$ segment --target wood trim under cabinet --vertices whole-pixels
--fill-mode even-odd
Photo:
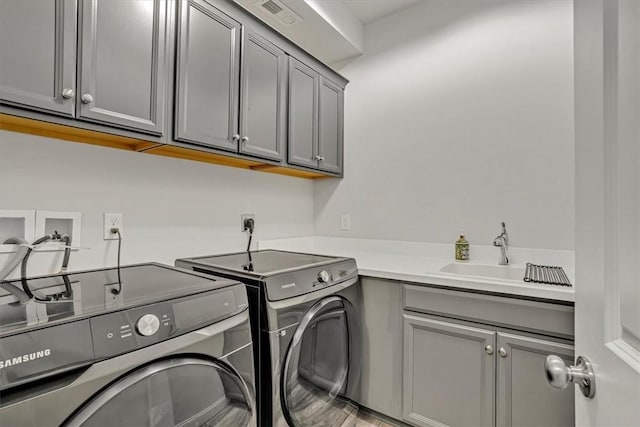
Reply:
[[[139,139],[52,123],[0,113],[0,130],[4,130],[87,144],[120,149],[188,160],[246,169],[307,179],[323,178],[329,176],[321,173],[262,163],[261,161],[228,156],[221,154],[187,148],[179,146],[152,142]]]
[[[151,147],[161,145],[153,142],[127,137],[68,126],[51,123],[38,120],[4,114],[0,114],[0,129],[58,139],[89,144],[115,148],[131,151],[143,151]]]

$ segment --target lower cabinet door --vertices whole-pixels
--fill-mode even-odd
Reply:
[[[543,426],[547,427],[562,426],[574,426],[574,387],[571,385],[562,390],[553,389],[547,383],[544,370],[544,363],[548,354],[555,354],[563,358],[569,364],[573,364],[574,347],[570,345],[534,338],[517,335],[498,333],[497,412],[497,426]]]
[[[405,421],[418,426],[494,426],[495,390],[495,347],[496,333],[490,330],[460,325],[404,313],[403,416]]]

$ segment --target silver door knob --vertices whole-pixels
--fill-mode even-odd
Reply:
[[[249,137],[247,136],[243,136],[245,137],[242,137],[241,141],[242,143],[246,143],[249,142]]]
[[[92,103],[94,99],[92,95],[87,93],[86,93],[81,96],[81,101],[86,104]]]
[[[323,156],[317,155],[315,156],[315,160],[319,161],[323,161],[325,158]]]
[[[238,134],[234,134],[232,137],[232,141],[235,142],[239,141],[240,137],[240,135]]]
[[[498,351],[498,353],[502,358],[506,358],[508,354],[505,348],[501,347],[500,347]]]
[[[578,356],[575,366],[567,366],[565,362],[559,357],[555,355],[550,355],[546,357],[545,366],[545,370],[547,381],[551,386],[557,389],[565,389],[570,381],[579,386],[583,395],[588,398],[593,398],[596,392],[595,375],[589,360],[582,356]]]
[[[64,88],[66,89],[63,89],[61,94],[63,98],[68,99],[69,99],[73,98],[75,94],[74,90],[69,88]]]
[[[495,352],[494,351],[491,345],[487,345],[485,348],[485,350],[486,354],[491,355]]]

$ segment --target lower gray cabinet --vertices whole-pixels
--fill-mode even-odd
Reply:
[[[495,363],[494,352],[496,333],[487,329],[465,326],[418,316],[404,314],[403,411],[403,419],[415,425],[439,427],[444,426],[494,426],[494,415]]]
[[[497,426],[543,426],[547,427],[564,426],[574,426],[574,391],[575,387],[571,385],[562,390],[553,389],[547,383],[543,371],[545,359],[550,354],[555,354],[563,358],[568,365],[573,365],[574,346],[540,339],[498,332],[497,389]]]
[[[501,332],[484,325],[470,326],[468,322],[459,324],[404,312],[403,410],[402,415],[405,421],[417,426],[532,426],[574,426],[574,387],[558,390],[552,389],[546,382],[544,371],[544,362],[548,354],[558,354],[569,364],[573,364],[574,346],[537,337]]]

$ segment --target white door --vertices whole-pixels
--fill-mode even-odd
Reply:
[[[576,263],[575,346],[576,354],[590,358],[596,377],[596,395],[589,400],[576,390],[576,426],[640,426],[640,29],[640,0],[575,0],[574,5],[575,58],[576,180]]]

